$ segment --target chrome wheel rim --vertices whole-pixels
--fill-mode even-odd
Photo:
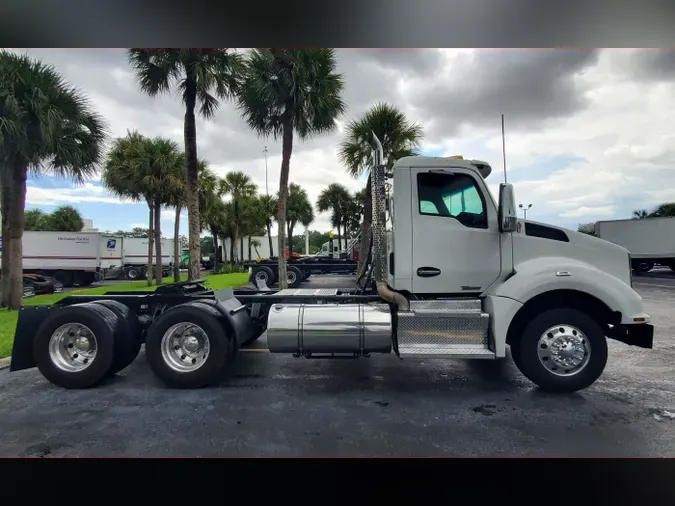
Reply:
[[[206,361],[209,355],[210,349],[210,343],[206,333],[202,328],[195,324],[187,322],[183,322],[174,325],[167,330],[162,338],[161,347],[162,358],[167,365],[176,372],[193,372],[200,368]]]
[[[132,269],[128,271],[128,277],[131,279],[136,279],[138,275],[138,272],[134,269]]]
[[[288,285],[293,284],[294,284],[296,280],[296,276],[294,272],[290,271],[287,274]]]
[[[538,356],[541,363],[549,372],[557,376],[573,376],[584,370],[590,361],[591,349],[587,337],[576,327],[564,324],[554,326],[545,331],[539,339],[538,344]]]
[[[265,281],[265,283],[268,279],[268,277],[267,272],[260,270],[261,271],[257,271],[255,275],[255,279],[258,281]]]
[[[97,352],[97,341],[93,332],[86,326],[80,323],[69,323],[59,327],[53,332],[49,342],[49,355],[52,362],[56,367],[63,371],[72,373],[82,371],[88,368],[95,359]]]

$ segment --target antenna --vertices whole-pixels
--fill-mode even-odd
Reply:
[[[501,117],[501,130],[502,140],[503,160],[504,182],[505,183],[507,183],[507,171],[506,164],[505,141],[505,133],[504,118],[504,114],[502,114]]]

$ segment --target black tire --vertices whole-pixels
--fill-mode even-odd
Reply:
[[[303,282],[303,278],[302,273],[296,266],[291,265],[287,266],[287,270],[288,288],[295,288],[299,286]]]
[[[216,381],[236,350],[236,340],[225,329],[221,322],[222,317],[216,308],[201,302],[194,302],[176,306],[162,313],[150,327],[147,334],[145,351],[148,362],[155,375],[168,386],[174,388],[198,388],[206,386]],[[165,361],[162,351],[162,343],[164,335],[172,326],[181,323],[192,323],[203,329],[207,336],[210,348],[208,356],[198,368],[191,371],[178,371],[173,368]]]
[[[266,286],[270,286],[274,283],[275,279],[275,275],[272,269],[266,266],[258,266],[253,268],[251,277],[253,278],[249,281],[255,282],[256,279],[261,279],[265,281]]]
[[[111,376],[126,368],[135,360],[139,353],[142,345],[142,340],[141,335],[142,329],[137,317],[125,304],[114,300],[99,300],[92,303],[106,307],[115,313],[120,320],[119,330],[115,337],[115,356],[107,374]]]
[[[37,367],[41,374],[52,383],[58,386],[69,389],[82,389],[92,387],[105,377],[114,359],[115,336],[118,332],[119,319],[115,313],[106,307],[93,304],[78,304],[53,310],[52,314],[47,317],[38,330],[34,342],[34,356]],[[97,348],[96,356],[85,369],[74,372],[67,371],[55,364],[50,355],[50,342],[52,334],[60,327],[69,323],[79,323],[89,328],[95,336]]]
[[[143,278],[141,271],[137,268],[135,267],[131,267],[126,270],[126,278],[129,280],[134,281],[139,280]]]
[[[74,274],[70,271],[66,271],[61,270],[54,272],[53,277],[65,287],[72,287],[74,282]]]
[[[607,341],[601,326],[589,315],[579,310],[570,308],[556,308],[544,312],[533,318],[526,327],[520,340],[511,344],[511,353],[518,368],[525,376],[544,390],[557,393],[574,392],[588,387],[598,379],[604,370],[608,357]],[[540,359],[539,354],[539,340],[547,330],[556,326],[573,326],[585,335],[585,344],[590,350],[587,364],[575,374],[562,376],[556,374],[543,365],[545,361],[555,367],[555,363],[546,358]],[[541,349],[547,349],[542,344]]]

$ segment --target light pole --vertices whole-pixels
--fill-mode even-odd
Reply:
[[[268,173],[267,154],[267,146],[265,146],[264,149],[265,164],[266,176],[266,194],[269,195],[268,186]]]
[[[519,206],[523,211],[525,221],[527,218],[527,212],[532,206],[532,204],[527,204],[525,207],[523,204],[519,204]]]

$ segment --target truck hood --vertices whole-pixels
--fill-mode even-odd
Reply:
[[[532,221],[518,220],[517,228],[513,235],[514,268],[518,271],[518,265],[531,259],[549,256],[559,258],[567,258],[573,261],[584,263],[615,277],[627,284],[631,285],[631,271],[628,250],[622,247],[590,235],[542,223]]]

